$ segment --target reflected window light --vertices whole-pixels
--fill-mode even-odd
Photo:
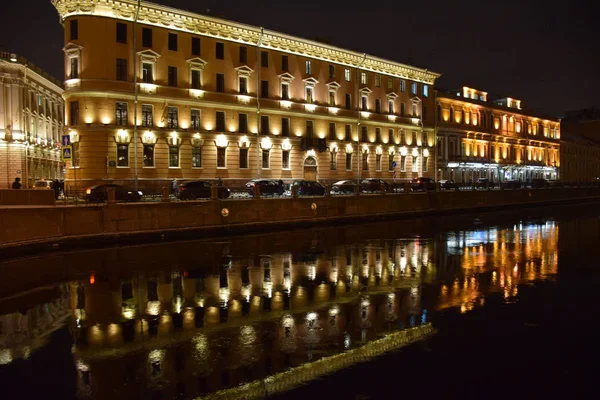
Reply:
[[[11,350],[6,348],[4,349],[0,349],[0,365],[6,365],[11,363],[13,359],[12,356]]]
[[[344,347],[345,349],[349,349],[351,345],[351,338],[349,333],[345,333],[344,338]]]
[[[146,313],[149,315],[155,315],[153,316],[159,315],[160,311],[161,305],[160,301],[148,301],[147,304],[146,309]]]
[[[314,265],[310,265],[308,268],[308,277],[311,281],[315,279],[316,277],[316,266]]]

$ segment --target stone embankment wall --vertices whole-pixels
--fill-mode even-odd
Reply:
[[[433,214],[493,210],[541,205],[573,203],[586,200],[600,200],[600,188],[557,188],[549,189],[490,191],[455,191],[422,193],[302,198],[243,200],[224,200],[152,203],[135,203],[106,205],[52,206],[0,208],[0,256],[11,248],[27,246],[38,246],[63,247],[68,241],[70,246],[83,246],[132,242],[145,242],[201,236],[256,232],[297,227],[311,227],[319,224],[346,223],[358,223],[372,220]]]

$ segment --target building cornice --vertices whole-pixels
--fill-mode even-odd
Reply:
[[[316,42],[256,27],[222,19],[214,18],[148,2],[141,2],[138,22],[149,25],[227,40],[256,46],[260,42],[261,47],[322,60],[411,80],[433,85],[440,74],[427,70],[371,56],[366,56],[362,53],[355,52]],[[133,21],[136,8],[136,1],[132,0],[51,0],[57,10],[62,21],[71,16],[87,15]]]

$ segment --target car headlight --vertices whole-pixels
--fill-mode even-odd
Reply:
[[[141,196],[144,194],[140,191],[136,192],[139,193],[137,194]]]

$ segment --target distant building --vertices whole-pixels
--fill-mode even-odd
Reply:
[[[437,179],[451,179],[457,182],[471,182],[481,178],[489,178],[495,181],[514,180],[526,181],[536,178],[558,179],[560,173],[559,149],[561,136],[559,120],[540,116],[523,110],[521,101],[513,98],[503,98],[490,101],[486,92],[467,87],[463,87],[456,90],[438,91],[436,112],[437,122]]]
[[[596,182],[600,181],[600,110],[596,109],[585,109],[567,112],[561,122],[561,130],[563,134],[561,141],[561,179],[568,182]]]
[[[78,0],[54,0],[55,5],[65,30],[65,80],[66,120],[78,163],[70,163],[67,172],[67,184],[74,182],[73,168],[77,168],[77,178],[91,184],[109,181],[132,185],[137,177],[142,190],[157,190],[173,179],[222,179],[226,186],[242,186],[252,178],[307,179],[330,183],[338,180],[363,178],[408,179],[422,175],[433,176],[435,150],[433,85],[439,74],[423,69],[260,28],[142,1],[136,31],[135,52],[133,20],[137,1],[119,0],[87,5]],[[138,105],[134,105],[134,80],[136,76],[139,93]]]
[[[62,177],[62,165],[59,152],[60,140],[63,130],[64,103],[62,97],[63,90],[60,82],[23,58],[13,53],[0,52],[0,188],[9,188],[16,177],[20,178],[24,188],[30,186],[36,179],[53,179]]]

